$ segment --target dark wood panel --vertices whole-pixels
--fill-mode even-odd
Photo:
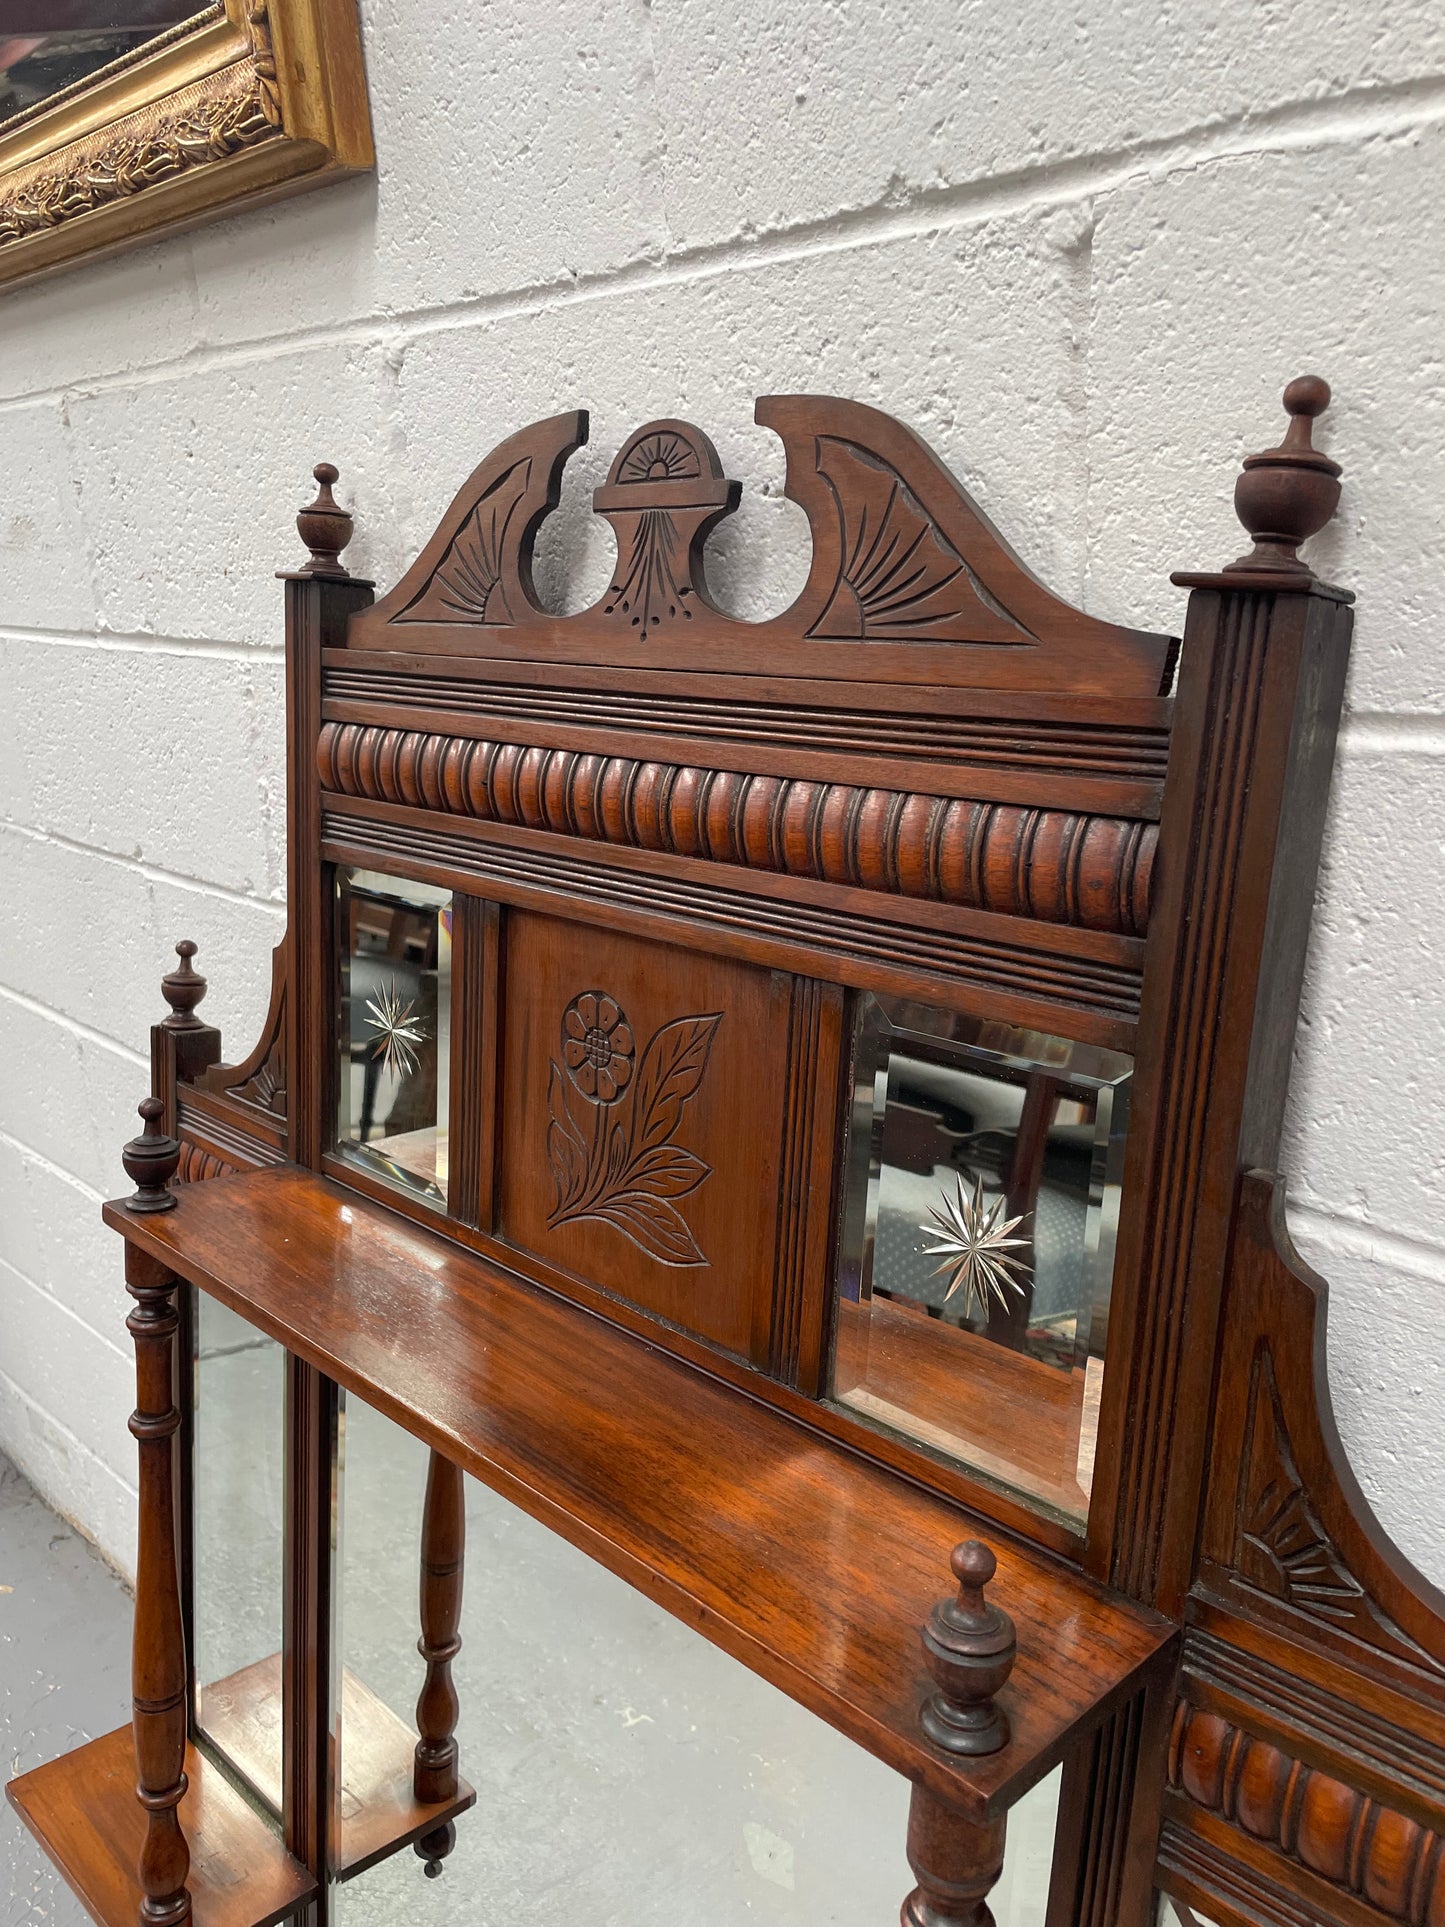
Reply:
[[[980,756],[997,731],[1006,747],[990,753],[1037,758],[1042,769],[1092,769],[1154,781],[1164,776],[1172,711],[1170,697],[1101,696],[1045,690],[1015,692],[909,683],[869,682],[862,701],[847,679],[762,674],[741,682],[727,674],[679,670],[664,658],[640,655],[624,669],[579,666],[567,675],[529,663],[465,655],[410,654],[404,649],[369,650],[354,646],[323,651],[326,691],[346,700],[371,700],[365,691],[394,693],[398,707],[448,702],[473,714],[553,713],[546,706],[557,701],[557,715],[598,714],[598,697],[619,698],[618,715],[644,715],[663,728],[708,726],[697,733],[742,739],[782,736],[817,725],[837,745],[897,753],[916,743],[916,753],[952,760]]]
[[[775,973],[523,911],[508,916],[505,949],[508,996],[501,1014],[502,1076],[498,1157],[499,1237],[532,1252],[560,1273],[586,1280],[762,1366],[767,1360],[788,1058],[789,980]]]
[[[100,1927],[136,1927],[143,1894],[136,1873],[147,1817],[136,1796],[136,1763],[131,1726],[126,1725],[10,1782],[6,1790],[11,1803]],[[316,1893],[316,1882],[283,1848],[272,1831],[197,1747],[186,1746],[184,1768],[189,1787],[177,1810],[190,1852],[188,1883],[195,1927],[269,1927]]]
[[[291,1167],[188,1187],[174,1211],[144,1220],[107,1205],[109,1224],[629,1580],[898,1770],[920,1779],[973,1816],[998,1815],[1084,1731],[1170,1659],[1175,1632],[1155,1615],[1119,1602],[1047,1558],[1000,1541],[995,1597],[1018,1623],[1019,1661],[1001,1698],[1014,1738],[1001,1753],[968,1762],[939,1755],[918,1729],[919,1707],[931,1689],[917,1630],[947,1586],[949,1552],[970,1526],[965,1513],[798,1427],[774,1410],[331,1184]]]
[[[663,1329],[670,1352],[750,1397],[765,1397],[796,1423],[914,1483],[920,1483],[962,1509],[987,1518],[1002,1529],[1077,1565],[1084,1549],[1081,1534],[1057,1516],[1043,1512],[898,1433],[864,1420],[861,1415],[820,1397],[818,1389],[800,1389],[783,1380],[760,1381],[755,1367],[677,1327],[661,1327],[656,1317],[578,1278],[561,1274],[530,1253],[444,1215],[419,1195],[412,1196],[337,1157],[323,1159],[324,1176],[427,1230],[445,1236],[544,1291],[568,1297],[650,1344],[656,1344]],[[810,1202],[816,1217],[832,1231],[836,1219],[830,1190]],[[827,1361],[820,1353],[829,1333],[821,1318],[814,1334],[820,1379]],[[830,1247],[827,1273],[821,1282],[825,1317],[833,1278]]]

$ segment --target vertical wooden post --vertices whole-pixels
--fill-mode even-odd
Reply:
[[[911,1799],[907,1846],[908,1860],[918,1884],[905,1901],[900,1916],[901,1927],[994,1927],[994,1918],[986,1900],[1002,1870],[1005,1846],[1005,1822],[1002,1818],[984,1822],[970,1821],[921,1785],[915,1785]]]
[[[352,516],[333,499],[337,468],[322,462],[314,470],[319,494],[297,517],[297,527],[311,554],[299,570],[281,572],[286,588],[288,832],[288,886],[286,1038],[289,1147],[292,1160],[316,1171],[333,1137],[337,1070],[333,1031],[332,875],[321,859],[321,784],[317,769],[317,744],[321,726],[322,650],[344,644],[349,617],[373,601],[372,583],[351,576],[340,557],[352,535]]]
[[[187,1878],[191,1859],[177,1811],[186,1791],[187,1669],[178,1562],[176,1499],[176,1436],[181,1423],[177,1399],[177,1276],[129,1243],[125,1255],[126,1288],[136,1305],[126,1320],[136,1354],[137,1405],[129,1423],[139,1456],[139,1520],[132,1667],[133,1722],[138,1798],[146,1813],[146,1830],[137,1871],[142,1897],[138,1915],[140,1927],[180,1927],[192,1917]],[[157,1128],[165,1106],[153,1095],[139,1106],[146,1130],[123,1148],[123,1164],[138,1188],[126,1205],[139,1216],[174,1209],[176,1197],[167,1188],[179,1161],[179,1144]]]
[[[1276,1161],[1351,633],[1350,596],[1319,582],[1294,551],[1329,521],[1339,497],[1339,466],[1311,446],[1311,424],[1330,400],[1323,381],[1302,376],[1283,395],[1291,426],[1280,447],[1246,458],[1235,507],[1256,546],[1219,573],[1173,576],[1190,595],[1160,831],[1158,874],[1142,1000],[1086,1568],[1127,1595],[1178,1619],[1194,1575],[1208,1441],[1206,1424],[1176,1425],[1175,1412],[1212,1412],[1224,1283],[1240,1172]],[[1056,1856],[1057,1917],[1081,1927],[1144,1922],[1152,1905],[1142,1870],[1158,1833],[1159,1712],[1121,1708],[1064,1773],[1072,1861]]]
[[[455,1798],[458,1790],[458,1747],[454,1735],[460,1708],[451,1668],[461,1645],[459,1630],[462,1600],[465,1531],[464,1480],[461,1470],[436,1451],[430,1453],[421,1538],[419,1651],[426,1662],[426,1677],[415,1709],[419,1738],[415,1751],[414,1794],[418,1802],[433,1803]],[[427,1877],[436,1877],[455,1842],[455,1828],[449,1823],[420,1838],[414,1850],[426,1863]]]
[[[340,558],[352,534],[352,516],[334,500],[335,466],[320,462],[314,472],[319,492],[296,518],[309,557],[299,570],[280,572],[286,587],[288,834],[288,917],[286,943],[285,1051],[288,1081],[287,1142],[292,1161],[318,1171],[336,1118],[331,876],[321,857],[321,788],[315,760],[321,713],[322,649],[344,643],[349,616],[373,600],[371,583],[352,577]],[[288,1354],[286,1414],[287,1508],[285,1618],[283,1634],[284,1764],[284,1829],[287,1848],[319,1880],[319,1893],[297,1917],[299,1927],[326,1927],[331,1917],[331,1883],[339,1837],[339,1729],[335,1591],[339,1393],[332,1380]]]
[[[985,1544],[971,1539],[955,1547],[950,1562],[959,1592],[937,1604],[922,1632],[923,1650],[937,1689],[921,1707],[920,1722],[929,1739],[944,1752],[974,1758],[999,1751],[1008,1743],[1009,1722],[994,1697],[1008,1681],[1016,1658],[1016,1629],[1008,1614],[985,1600],[985,1589],[996,1572],[996,1558]],[[994,1927],[986,1899],[1003,1867],[1005,1819],[978,1821],[968,1818],[920,1783],[911,1798],[907,1854],[918,1884],[902,1906],[901,1927]]]
[[[186,1887],[190,1856],[176,1810],[187,1789],[184,1761],[186,1735],[187,1675],[177,1560],[174,1443],[181,1419],[174,1395],[176,1336],[180,1325],[174,1296],[179,1281],[155,1260],[127,1244],[126,1287],[137,1306],[126,1321],[136,1348],[137,1406],[129,1424],[139,1452],[139,1523],[133,1651],[133,1712],[138,1798],[147,1811],[146,1835],[138,1871],[143,1898],[139,1913],[140,1927],[177,1927],[191,1918],[191,1903]]]

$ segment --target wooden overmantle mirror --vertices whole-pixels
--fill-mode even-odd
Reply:
[[[10,1798],[102,1922],[210,1920],[327,1919],[332,1885],[410,1845],[440,1873],[473,1801],[455,1743],[466,1472],[562,1534],[911,1781],[909,1927],[986,1927],[1010,1806],[1062,1767],[1047,1927],[1145,1927],[1158,1890],[1228,1926],[1445,1927],[1445,1603],[1379,1533],[1337,1445],[1323,1368],[1323,1289],[1290,1250],[1275,1163],[1352,616],[1297,555],[1336,507],[1339,469],[1310,439],[1329,390],[1308,376],[1286,389],[1287,436],[1245,464],[1235,503],[1255,546],[1219,573],[1190,575],[1182,653],[1171,639],[1092,619],[1047,592],[918,438],[872,408],[813,396],[759,401],[813,535],[809,577],[788,611],[747,625],[709,599],[703,547],[740,492],[697,427],[659,419],[626,439],[594,501],[616,536],[615,576],[595,608],[562,618],[539,605],[530,557],[587,418],[567,412],[504,440],[470,477],[413,567],[379,601],[342,561],[351,526],[327,464],[299,524],[310,558],[286,578],[290,919],[263,1037],[240,1064],[223,1064],[189,942],[165,982],[144,1133],[125,1150],[136,1193],[105,1211],[124,1241],[138,1360],[141,1491],[134,1738],[128,1728],[11,1784]],[[335,1530],[341,1401],[364,1401],[429,1451],[417,1557],[421,1664],[414,1726],[337,1663]],[[285,1498],[260,1644],[223,1653],[197,1618],[224,1510],[210,1471],[203,1335],[222,1312],[262,1335]]]
[[[374,162],[356,0],[217,0],[202,8],[187,0],[0,0],[0,285],[21,282],[237,208],[370,168]]]

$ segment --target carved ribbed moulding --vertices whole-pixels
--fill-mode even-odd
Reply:
[[[1146,931],[1157,831],[1153,823],[686,766],[365,725],[328,723],[320,731],[317,760],[322,785],[331,792],[552,832],[589,841],[654,851],[1128,935]]]
[[[1419,1927],[1445,1927],[1445,1859],[1439,1834],[1330,1774],[1310,1766],[1279,1747],[1240,1728],[1218,1714],[1180,1701],[1176,1709],[1169,1761],[1169,1784],[1179,1795],[1393,1919]]]

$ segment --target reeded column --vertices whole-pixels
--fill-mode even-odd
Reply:
[[[460,1708],[451,1666],[459,1650],[465,1543],[464,1480],[461,1470],[435,1450],[430,1455],[421,1534],[420,1625],[419,1651],[426,1662],[426,1677],[415,1709],[418,1732],[413,1778],[415,1799],[428,1804],[454,1799],[458,1790],[458,1746],[454,1736]],[[414,1850],[425,1860],[427,1876],[436,1877],[455,1842],[455,1827],[448,1823],[419,1839]]]

